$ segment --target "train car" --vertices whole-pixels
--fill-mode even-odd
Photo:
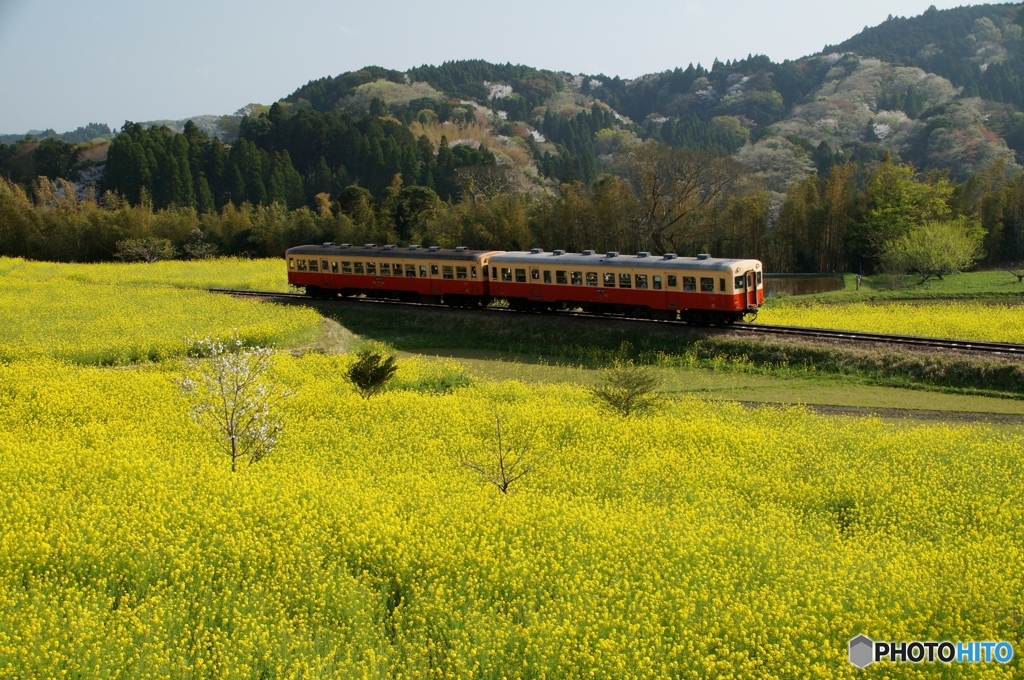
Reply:
[[[445,303],[455,307],[482,306],[489,301],[488,280],[484,272],[494,251],[469,250],[465,248],[443,249],[434,246],[423,248],[417,245],[401,247],[371,244],[358,245],[325,243],[321,245],[307,245],[291,248],[286,251],[289,284],[305,288],[308,295],[318,298],[363,295],[370,297],[418,302]]]
[[[525,311],[542,311],[552,309],[577,308],[596,313],[617,313],[666,319],[677,318],[698,325],[732,323],[757,310],[764,301],[762,262],[750,259],[721,259],[702,254],[695,257],[679,257],[672,253],[658,256],[643,252],[633,255],[621,255],[616,252],[597,254],[589,249],[577,254],[556,250],[552,252],[535,249],[528,252],[503,252],[489,256],[490,296],[497,298],[507,298],[511,307]]]

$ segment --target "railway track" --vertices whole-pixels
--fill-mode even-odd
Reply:
[[[814,328],[738,323],[721,329],[736,332],[849,342],[885,344],[1009,356],[1024,357],[1024,344],[960,340]],[[288,299],[314,299],[307,294],[227,289],[207,289],[213,292],[245,297]],[[556,312],[568,316],[619,320],[631,322],[677,325],[695,328],[681,321],[656,320],[627,317],[615,317],[572,311]],[[449,308],[445,305],[362,298],[346,298],[338,302],[426,307]],[[510,308],[490,307],[477,312],[496,313],[515,313]]]

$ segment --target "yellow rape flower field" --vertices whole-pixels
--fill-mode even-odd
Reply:
[[[802,304],[791,303],[765,307],[758,314],[757,323],[794,326],[955,339],[1024,343],[1024,306],[1016,305],[954,302],[896,303]]]
[[[52,284],[59,279],[80,283],[131,285],[161,285],[192,288],[219,288],[287,292],[289,288],[283,259],[257,259],[225,258],[191,261],[161,261],[153,263],[106,263],[82,264],[29,261],[19,258],[0,258],[0,276],[5,280],[19,280]]]
[[[822,418],[801,411],[745,410],[741,406],[692,400],[669,403],[654,415],[625,420],[601,410],[582,388],[481,382],[445,395],[393,390],[366,401],[343,378],[349,357],[278,355],[275,376],[297,395],[284,403],[285,428],[280,445],[266,460],[233,475],[209,436],[192,424],[174,380],[181,372],[174,361],[126,370],[74,366],[47,359],[13,362],[0,370],[0,677],[250,677],[555,678],[856,677],[845,656],[847,639],[860,632],[881,639],[1020,639],[1024,546],[1023,435],[979,426],[894,427],[877,420]],[[504,497],[458,461],[493,446],[495,409],[502,413],[506,443],[528,442],[538,466]],[[939,664],[890,666],[888,677],[939,676]],[[1017,665],[965,667],[972,677],[1011,677]],[[409,361],[404,381],[432,367]]]
[[[267,304],[206,292],[165,287],[89,284],[61,278],[44,284],[3,277],[0,281],[0,360],[45,356],[92,364],[125,364],[180,355],[188,349],[188,337],[211,334],[222,337],[233,335],[249,345],[291,344],[314,336],[321,323],[319,315],[306,308]]]
[[[55,274],[49,281],[11,274],[0,294],[0,678],[853,678],[865,675],[847,662],[846,641],[861,632],[875,639],[1010,640],[1020,650],[1024,612],[1024,432],[1010,427],[890,424],[876,419],[819,417],[802,410],[747,409],[734,403],[665,398],[651,414],[626,419],[603,409],[583,387],[467,380],[456,363],[404,359],[390,389],[367,400],[345,378],[352,356],[277,353],[272,377],[294,395],[280,403],[283,426],[278,447],[265,459],[234,474],[213,437],[189,419],[189,404],[179,388],[185,335],[243,335],[251,342],[287,345],[316,330],[321,319],[310,310],[246,301],[148,283],[105,285]],[[495,445],[496,413],[501,415],[504,446],[525,451],[535,467],[504,495],[463,462],[485,460]],[[879,677],[1017,677],[1019,660],[1006,665],[883,664],[868,670]],[[126,368],[96,365],[144,361]]]

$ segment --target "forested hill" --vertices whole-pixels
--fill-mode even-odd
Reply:
[[[967,6],[938,12],[933,6],[920,16],[908,18],[894,17],[875,27],[867,27],[859,34],[838,45],[827,47],[825,52],[851,52],[864,57],[874,57],[893,64],[916,67],[949,79],[954,86],[964,88],[961,96],[976,96],[1001,102],[1011,102],[1019,107],[1023,104],[1021,80],[1024,75],[1024,42],[1021,37],[1022,29],[1021,5],[1007,3],[1001,4]]]
[[[828,270],[877,258],[877,244],[856,233],[867,190],[880,168],[931,186],[942,181],[943,218],[975,210],[989,236],[986,247],[992,261],[1024,257],[1024,217],[1024,194],[1024,84],[1024,12],[1020,5],[1000,4],[934,10],[913,18],[892,18],[837,45],[797,60],[775,62],[763,55],[676,68],[631,79],[470,60],[415,67],[403,72],[373,66],[311,81],[269,105],[250,104],[232,115],[148,124],[126,123],[111,140],[46,135],[0,144],[0,175],[28,197],[48,196],[43,179],[76,181],[79,195],[107,196],[134,206],[224,215],[234,210],[282,207],[299,214],[350,220],[354,230],[300,231],[303,239],[350,239],[354,233],[399,243],[426,236],[441,214],[458,217],[476,236],[435,238],[505,248],[536,244],[617,249],[709,249],[762,256],[779,268]],[[668,210],[657,228],[643,206],[672,204],[674,194],[647,198],[657,178],[691,182],[684,216]],[[234,235],[222,245],[230,252],[273,252]],[[825,214],[834,228],[825,257],[814,239]],[[509,236],[511,224],[528,222],[539,231]],[[844,218],[828,212],[841,202]],[[782,243],[782,233],[805,234]]]
[[[1024,115],[1022,12],[1018,4],[972,6],[940,11],[932,8],[917,18],[892,18],[814,56],[779,63],[762,56],[675,69],[628,80],[602,74],[566,74],[519,65],[461,61],[398,72],[372,67],[310,82],[281,101],[290,109],[365,115],[374,104],[409,124],[426,116],[441,122],[467,122],[481,111],[500,120],[486,122],[500,136],[525,138],[540,176],[559,181],[576,178],[591,182],[627,140],[646,139],[722,154],[735,154],[771,191],[780,192],[801,177],[847,161],[873,164],[887,152],[924,170],[941,169],[962,180],[997,161],[1014,168],[1024,157]],[[580,113],[606,113],[608,125],[587,118],[590,136],[555,130],[550,118],[573,122]]]
[[[424,136],[437,153],[442,136],[451,148],[468,147],[452,167],[473,165],[477,157],[467,151],[482,149],[481,162],[516,169],[513,185],[553,188],[566,181],[591,182],[615,167],[619,153],[637,141],[649,140],[738,158],[769,191],[781,194],[795,180],[845,162],[874,163],[886,152],[923,170],[939,169],[961,181],[998,161],[1014,169],[1024,158],[1024,45],[1021,7],[1012,3],[927,11],[918,17],[890,19],[816,55],[779,63],[761,55],[704,66],[690,65],[629,80],[603,74],[571,74],[526,66],[471,60],[421,66],[402,72],[373,66],[311,81],[278,101],[275,121],[269,121],[270,106],[249,105],[232,116],[194,118],[198,130],[232,144],[240,135],[260,147],[269,126],[280,127],[284,119],[300,115],[287,142],[274,133],[274,148],[261,147],[266,154],[289,152],[292,160],[309,159],[296,169],[307,182],[306,200],[328,185],[358,183],[377,195],[390,182],[386,175],[404,169],[403,180],[410,183],[409,163],[423,152],[412,141]],[[105,147],[74,150],[92,126],[64,135],[0,139],[14,143],[0,151],[0,172],[22,184],[38,175],[95,178],[91,168],[102,164]],[[315,144],[301,135],[345,128],[389,129],[383,115],[410,130],[385,132],[393,141],[344,161],[338,143],[313,155]],[[185,121],[161,121],[172,133],[183,134]],[[219,193],[213,188],[214,205],[228,198],[230,180]],[[122,188],[119,178],[107,176],[105,188]],[[269,183],[273,158],[267,157],[263,170]],[[420,169],[416,181],[426,181],[435,174]],[[150,187],[149,196],[179,194]],[[129,195],[139,195],[132,179],[126,179]],[[94,136],[102,139],[111,137],[104,125]],[[381,121],[376,126],[360,121],[371,116]],[[218,168],[203,170],[211,181]],[[266,193],[245,191],[247,198]]]

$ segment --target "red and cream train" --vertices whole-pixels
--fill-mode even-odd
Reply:
[[[488,251],[413,246],[326,244],[293,247],[286,252],[289,284],[302,287],[313,297],[355,296],[446,304],[455,307],[484,306],[496,299],[506,299],[510,307],[522,311],[543,311],[580,308],[589,312],[681,320],[695,324],[730,324],[757,310],[763,302],[762,265],[758,260],[712,258],[703,254],[695,257],[655,256],[642,251],[636,255],[598,254],[587,249],[580,253],[534,249],[528,252]]]

